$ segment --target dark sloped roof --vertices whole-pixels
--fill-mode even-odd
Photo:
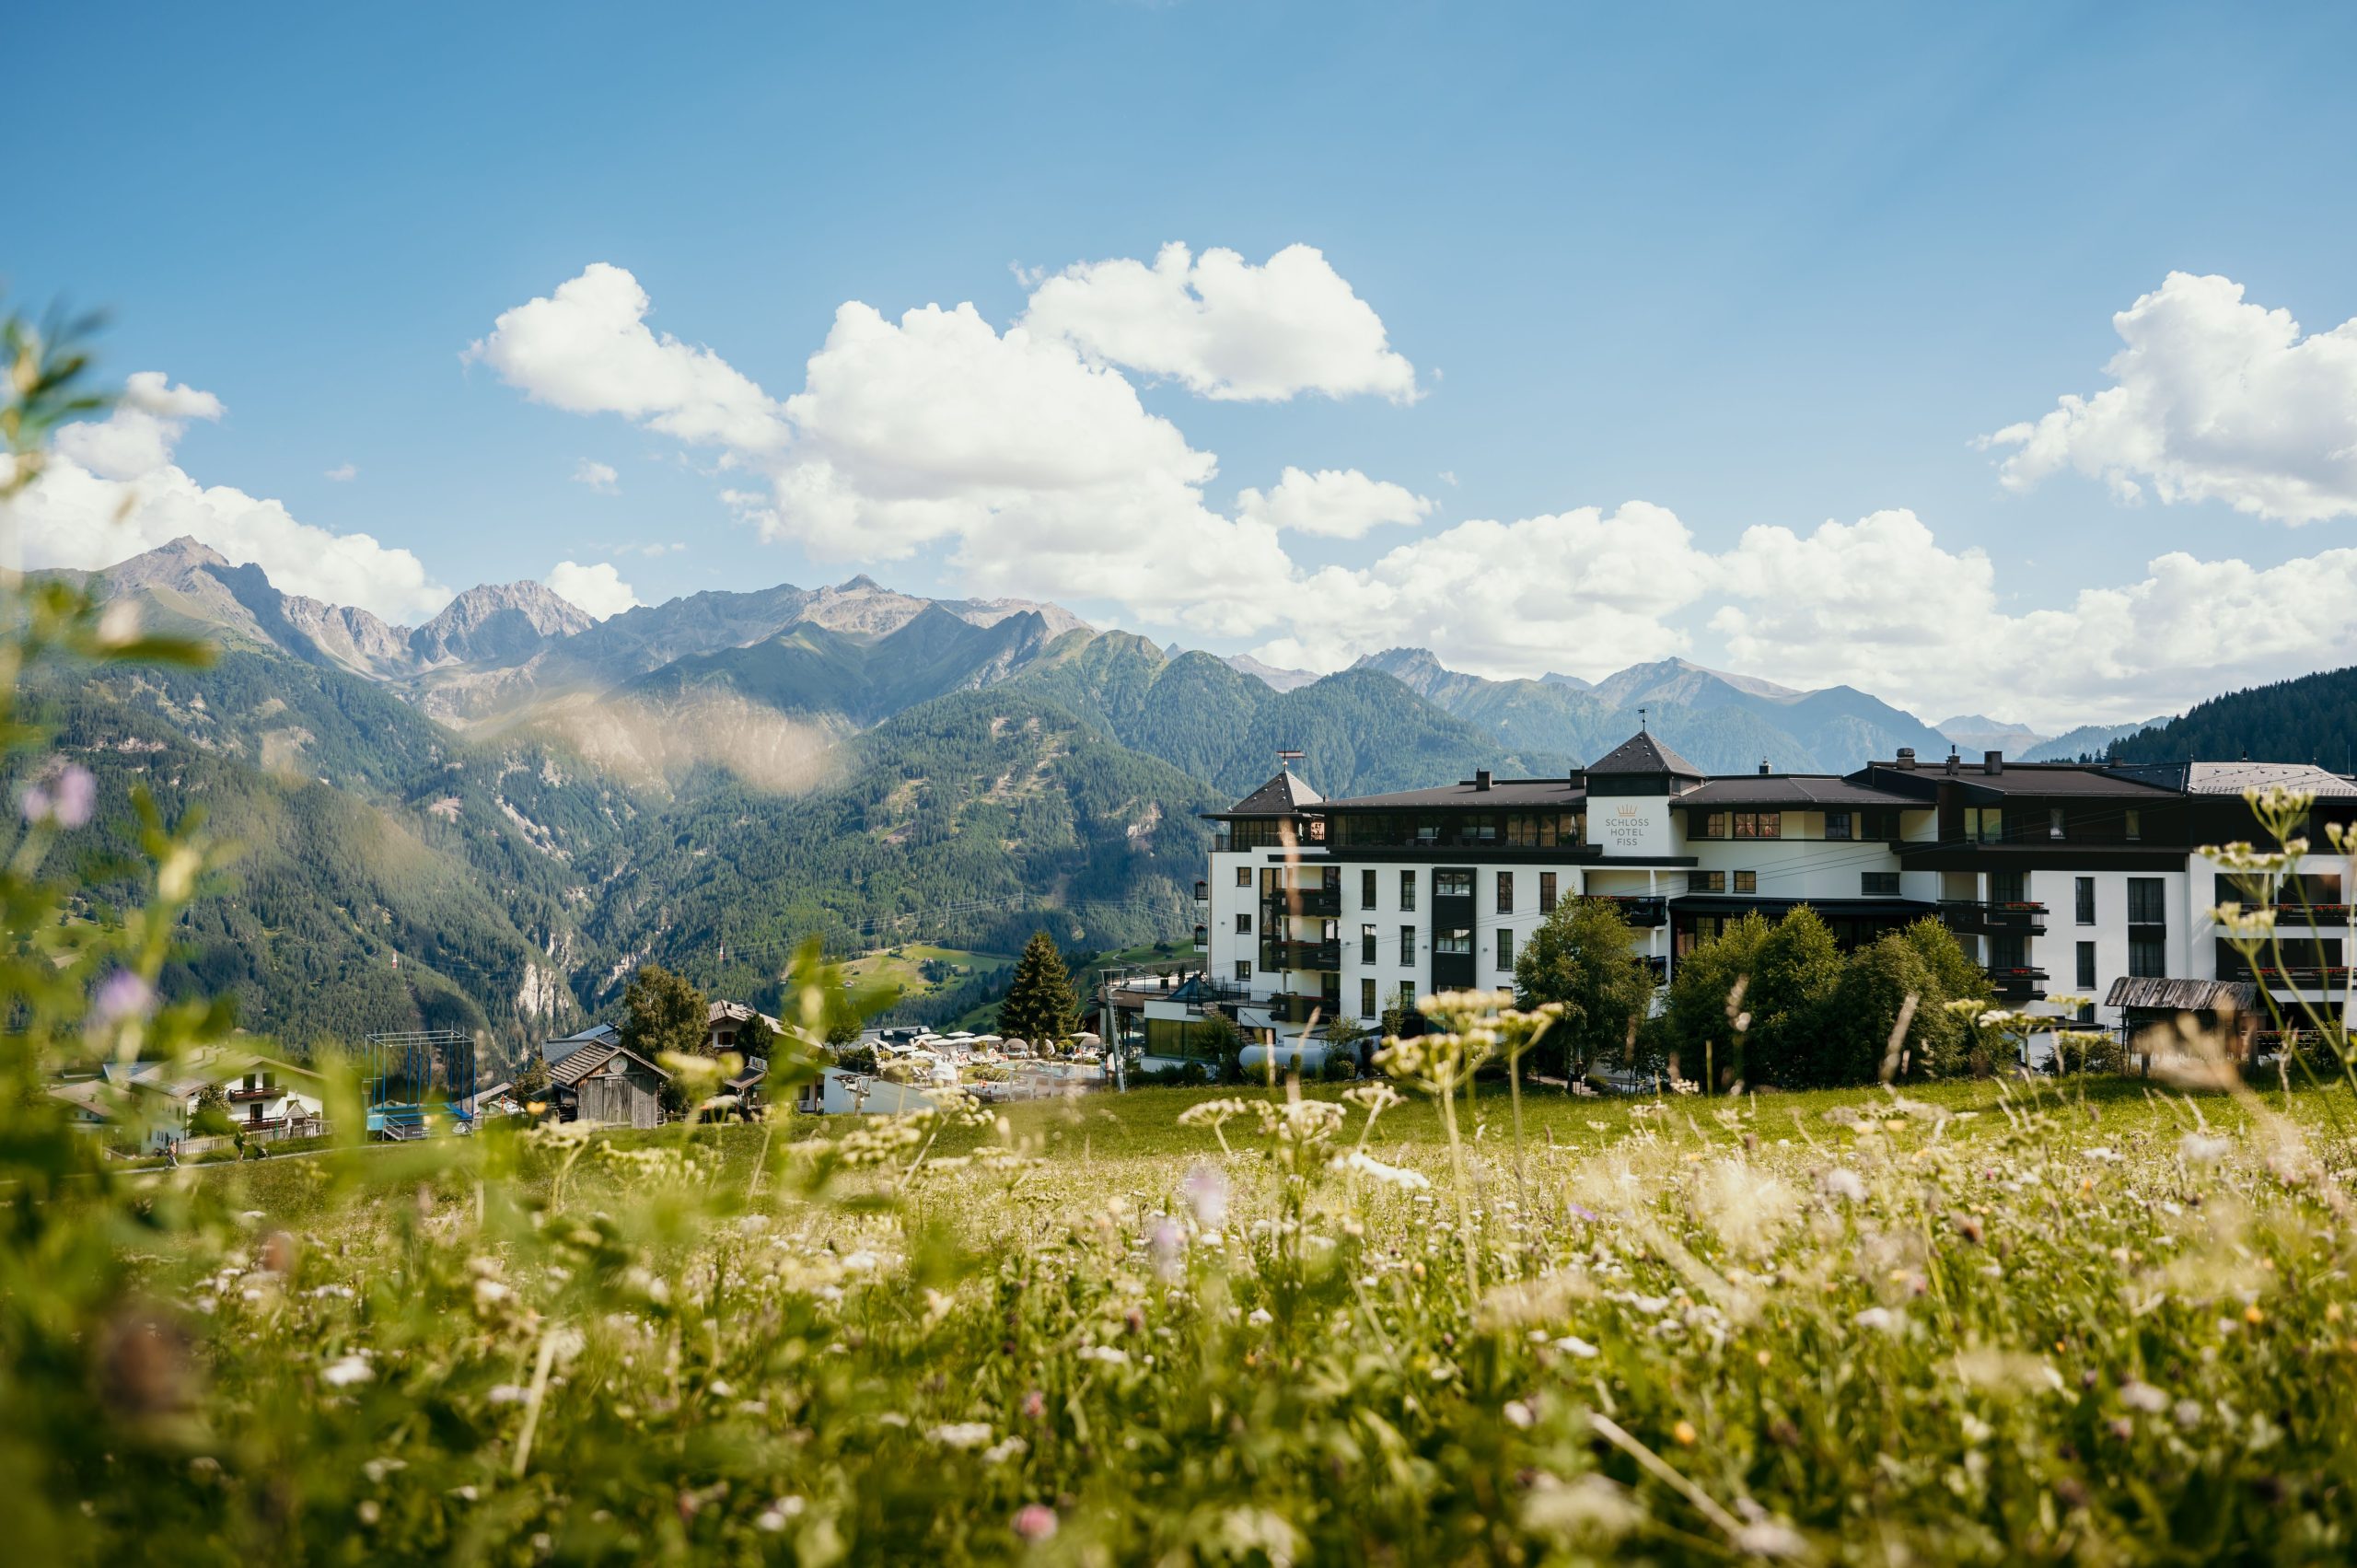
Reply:
[[[1970,788],[2001,795],[2101,797],[2143,800],[2180,793],[2170,786],[2119,775],[2116,771],[2078,765],[2007,762],[2000,772],[1989,773],[1981,764],[1965,762],[1954,775],[1946,772],[1944,762],[1936,768],[1918,769],[1918,775],[1944,779]]]
[[[1929,799],[1881,789],[1847,778],[1829,775],[1771,775],[1717,776],[1678,797],[1680,807],[1745,805],[1782,806],[1798,807],[1827,806],[1840,807],[1858,806],[1926,807],[1933,804]]]
[[[1282,771],[1231,807],[1226,816],[1284,816],[1293,814],[1301,807],[1321,804],[1324,798],[1287,769]]]
[[[2242,761],[2224,762],[2184,762],[2111,765],[2107,772],[2140,782],[2195,795],[2239,796],[2246,791],[2279,787],[2309,792],[2320,797],[2357,796],[2357,782],[2316,764]]]
[[[670,1075],[662,1067],[619,1045],[611,1047],[576,1050],[551,1065],[551,1078],[554,1083],[572,1087],[618,1056],[627,1057],[645,1067],[659,1077],[667,1078]]]
[[[2245,1013],[2255,1013],[2260,1005],[2257,984],[2247,981],[2124,976],[2116,980],[2106,999],[2106,1006],[2192,1011],[2214,1011],[2227,1008]]]
[[[1642,731],[1586,767],[1589,774],[1631,774],[1664,773],[1700,780],[1707,775],[1650,734]]]
[[[1585,787],[1565,777],[1525,780],[1495,780],[1487,790],[1469,781],[1439,787],[1346,798],[1323,803],[1331,810],[1429,807],[1576,809],[1585,802]]]
[[[619,1029],[611,1023],[599,1023],[569,1036],[548,1041],[543,1048],[543,1058],[552,1065],[589,1047],[613,1044],[619,1041]]]

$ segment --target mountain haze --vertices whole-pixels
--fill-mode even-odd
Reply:
[[[1448,670],[1426,649],[1397,648],[1366,656],[1354,668],[1384,671],[1451,713],[1480,726],[1510,747],[1582,759],[1598,756],[1636,730],[1642,721],[1700,767],[1713,772],[1747,772],[1764,761],[1780,771],[1842,772],[1905,746],[1945,753],[1945,741],[1915,717],[1845,685],[1804,692],[1673,659],[1631,667],[1587,688],[1554,675],[1541,679],[1495,680]]]

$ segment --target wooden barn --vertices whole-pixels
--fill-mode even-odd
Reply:
[[[584,1045],[550,1060],[551,1090],[561,1115],[568,1121],[652,1129],[662,1121],[661,1094],[669,1075],[662,1068],[617,1043],[607,1042]]]

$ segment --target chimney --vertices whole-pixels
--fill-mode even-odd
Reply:
[[[1910,747],[1898,748],[1896,755],[1896,764],[1899,769],[1912,771],[1916,765],[1916,753],[1914,749]]]
[[[1956,775],[1960,770],[1960,757],[1953,750],[1946,759],[1945,770],[1947,774],[1951,776]]]
[[[1770,775],[1771,770],[1769,760],[1763,757],[1759,765],[1758,772],[1760,776]]]
[[[1476,772],[1473,787],[1478,791],[1485,792],[1491,790],[1492,784],[1492,774],[1490,769],[1480,769]]]
[[[2003,774],[2004,765],[2003,753],[1999,750],[1989,750],[1984,752],[1983,769],[1985,773],[1991,775]]]

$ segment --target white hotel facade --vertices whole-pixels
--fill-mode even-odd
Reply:
[[[1663,982],[1685,953],[1749,911],[1773,918],[1804,902],[1822,915],[1846,948],[1925,916],[1940,918],[1989,972],[2003,1003],[2034,1013],[2061,1014],[2055,996],[2093,996],[2079,1021],[2128,1030],[2194,1005],[2262,1011],[2259,989],[2338,1009],[2347,993],[2348,863],[2337,854],[2309,854],[2297,866],[2305,898],[2281,896],[2281,963],[2252,971],[2210,914],[2220,901],[2254,901],[2200,847],[2264,838],[2242,792],[2278,784],[2316,795],[2310,842],[2324,847],[2326,822],[2357,820],[2357,783],[2314,766],[2258,763],[2073,765],[1898,756],[1845,774],[1705,774],[1642,732],[1590,766],[1553,779],[1472,779],[1425,790],[1324,800],[1287,769],[1222,814],[1199,901],[1199,945],[1208,956],[1201,997],[1249,1028],[1294,1033],[1313,1016],[1376,1024],[1394,1001],[1453,988],[1510,986],[1516,948],[1561,899],[1616,899]]]

